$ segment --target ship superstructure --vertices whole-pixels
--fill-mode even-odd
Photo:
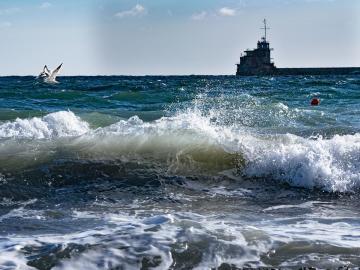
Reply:
[[[257,44],[257,48],[252,50],[246,50],[240,58],[240,62],[237,66],[237,75],[247,75],[270,74],[275,72],[276,68],[274,64],[271,60],[271,52],[272,50],[268,41],[267,40],[267,31],[268,29],[266,20],[264,19],[263,24],[264,22],[264,35],[261,39]]]
[[[266,19],[263,20],[264,28],[260,28],[264,30],[264,35],[261,39],[257,44],[257,48],[252,50],[246,50],[240,57],[240,62],[237,67],[236,75],[241,76],[251,76],[256,75],[260,76],[265,75],[327,75],[360,74],[360,67],[328,67],[316,68],[318,67],[310,68],[277,68],[272,61],[271,54],[272,48],[270,48],[270,44],[267,38],[267,30],[271,29],[267,25]]]

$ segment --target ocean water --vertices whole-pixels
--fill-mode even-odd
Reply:
[[[278,267],[291,270],[310,265],[319,269],[360,266],[360,76],[316,76],[245,78],[230,76],[185,76],[180,77],[59,77],[59,84],[43,84],[30,77],[1,77],[0,85],[0,269],[235,269],[243,267]],[[321,99],[321,106],[309,106],[313,96]]]

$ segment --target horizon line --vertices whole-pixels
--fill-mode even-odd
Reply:
[[[136,77],[157,76],[236,76],[236,73],[230,74],[226,73],[210,74],[201,73],[197,74],[78,74],[70,75],[72,74],[60,75],[56,76],[59,77],[79,77],[83,76],[90,77],[97,77],[95,76],[102,77],[121,76],[132,77]],[[356,68],[360,69],[360,65],[358,66],[337,66],[327,67],[323,66],[317,67],[276,67],[279,69],[327,69],[352,68],[350,69]],[[17,74],[1,75],[0,73],[0,78],[5,77],[36,77],[39,75],[29,74]]]

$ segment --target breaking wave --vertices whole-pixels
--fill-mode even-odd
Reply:
[[[163,117],[153,122],[144,122],[136,115],[126,120],[121,120],[109,126],[96,129],[91,129],[89,124],[70,111],[62,111],[49,114],[41,118],[20,119],[0,125],[0,168],[12,162],[18,168],[20,163],[30,166],[54,158],[102,160],[138,160],[160,164],[169,173],[220,173],[226,170],[232,170],[234,177],[245,178],[259,178],[287,183],[292,186],[308,188],[317,188],[332,192],[353,192],[360,188],[360,134],[346,135],[336,135],[331,138],[313,137],[306,138],[291,134],[262,135],[238,125],[220,125],[214,122],[211,116],[207,116],[196,110],[189,110],[171,117]]]
[[[73,112],[67,111],[58,111],[60,112],[51,113],[41,118],[36,117],[29,119],[22,119],[18,118],[13,122],[8,122],[0,125],[0,138],[10,138],[47,139],[56,137],[75,136],[81,135],[89,131],[89,125],[85,122],[80,120]]]

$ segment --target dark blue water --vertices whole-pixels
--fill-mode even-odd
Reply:
[[[236,78],[231,76],[176,76],[170,77],[60,77],[57,84],[43,84],[32,77],[0,77],[0,269],[222,269],[263,266],[296,269],[303,266],[314,266],[320,268],[354,267],[360,265],[360,76],[313,76]],[[314,96],[321,100],[320,106],[309,106]]]

